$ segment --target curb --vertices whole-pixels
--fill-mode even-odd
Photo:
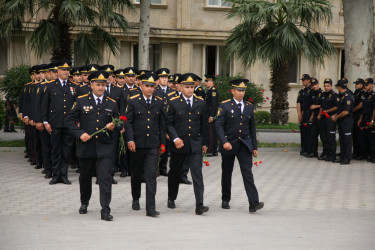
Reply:
[[[0,147],[0,152],[23,152],[25,149],[25,147]]]

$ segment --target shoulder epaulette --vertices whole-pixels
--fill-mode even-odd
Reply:
[[[170,101],[176,100],[176,99],[180,98],[180,96],[176,96],[172,98],[171,97]]]
[[[228,99],[226,100],[221,102],[221,103],[225,103],[230,101],[232,99]]]
[[[83,95],[77,97],[79,98],[82,98],[88,96],[88,94]]]
[[[247,103],[251,105],[254,105],[250,102],[248,101],[244,101]]]
[[[84,84],[84,85],[79,86],[82,87],[83,87],[87,85],[88,84]]]
[[[137,87],[133,87],[135,88],[130,89],[130,91],[137,90]]]
[[[155,97],[161,100],[164,100],[162,98],[156,95],[155,96]]]
[[[194,97],[196,97],[196,98],[201,100],[204,101],[204,99],[202,97],[198,96],[195,94],[194,93]]]
[[[168,93],[168,96],[170,96],[176,93],[176,91],[175,91]]]
[[[117,102],[111,98],[107,96],[106,97],[106,98],[114,102],[115,103]]]
[[[79,86],[81,84],[74,82],[72,82],[74,85]]]
[[[120,88],[122,87],[117,86],[119,85],[113,84],[112,85],[116,87]]]
[[[130,99],[133,99],[140,96],[140,94],[136,94],[138,95],[131,96]]]

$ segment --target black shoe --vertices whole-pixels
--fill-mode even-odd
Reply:
[[[128,176],[128,173],[126,172],[122,172],[120,175],[120,177],[124,177]]]
[[[42,174],[46,174],[46,173],[44,168],[41,173]]]
[[[362,160],[366,158],[362,155],[358,156],[357,155],[356,160]]]
[[[213,156],[218,156],[218,155],[217,151],[216,153],[213,153]]]
[[[350,164],[350,160],[343,160],[339,163],[342,165],[349,165]]]
[[[228,201],[222,201],[222,208],[225,209],[230,209],[230,206]]]
[[[31,157],[27,154],[25,154],[24,158],[29,158]]]
[[[52,178],[52,174],[50,173],[46,173],[48,174],[45,174],[44,178],[47,179],[48,179]]]
[[[317,154],[309,154],[305,156],[308,158],[316,158],[317,156]]]
[[[159,216],[160,214],[158,211],[154,210],[147,210],[146,212],[146,216],[155,217]]]
[[[262,209],[264,207],[264,203],[262,202],[258,202],[260,203],[251,203],[249,208],[249,212],[252,213],[257,211],[258,210]]]
[[[7,129],[6,131],[4,128],[4,132],[9,132],[11,131]]]
[[[35,167],[35,169],[41,169],[42,168],[42,164],[37,164]]]
[[[187,179],[182,179],[181,178],[180,183],[190,185],[193,183]]]
[[[143,177],[141,182],[143,183],[146,183],[145,179]]]
[[[302,156],[306,157],[306,156],[310,154],[306,152],[304,152],[303,151]]]
[[[114,179],[112,178],[111,180],[112,184],[117,184],[118,182]]]
[[[69,181],[67,177],[62,177],[60,180],[60,182],[67,185],[71,185],[71,181]]]
[[[76,173],[80,173],[80,169],[78,169],[77,168]]]
[[[95,184],[98,185],[99,183],[97,178]]]
[[[33,160],[29,157],[30,158],[26,161],[30,162]]]
[[[328,157],[327,156],[322,154],[322,156],[321,154],[318,158],[318,160],[326,160]]]
[[[173,200],[169,200],[168,198],[167,207],[172,209],[176,208],[175,202]]]
[[[195,211],[196,215],[202,215],[204,213],[209,211],[209,207],[208,206],[200,205],[198,206],[197,206]]]
[[[38,164],[34,161],[30,161],[30,165],[36,165]]]
[[[329,157],[325,159],[325,161],[330,162],[335,162],[336,160],[336,158],[334,157]]]
[[[49,183],[50,185],[54,185],[58,183],[59,181],[59,179],[55,177],[53,177],[51,181]]]
[[[87,214],[87,209],[88,205],[81,205],[81,207],[79,209],[79,214]]]
[[[17,132],[17,130],[13,129],[11,129],[10,132]]]
[[[113,216],[107,213],[102,213],[101,216],[101,220],[110,221],[114,220],[113,219]]]
[[[132,203],[132,209],[137,211],[141,209],[140,208],[139,200],[133,200]]]
[[[160,173],[160,175],[164,176],[168,176],[167,170],[163,169],[161,169],[159,173]]]
[[[343,161],[340,159],[336,159],[332,162],[335,163],[341,163]]]
[[[77,167],[77,165],[76,164],[72,164],[71,167],[71,169],[76,169]]]
[[[209,157],[213,157],[213,153],[207,153],[206,156]]]

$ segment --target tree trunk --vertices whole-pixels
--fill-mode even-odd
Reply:
[[[349,82],[353,82],[358,78],[374,77],[375,67],[374,29],[373,0],[343,0],[344,24],[345,48],[345,75],[349,80]]]
[[[274,124],[284,125],[288,123],[289,106],[288,99],[288,92],[290,89],[289,85],[288,76],[289,62],[282,62],[280,63],[272,63],[271,68],[271,86],[270,90],[272,91],[271,110],[271,123]]]
[[[56,62],[62,60],[72,60],[72,52],[71,45],[72,41],[70,35],[70,31],[69,33],[70,28],[69,24],[67,22],[60,20],[58,13],[59,8],[57,6],[54,11],[54,15],[53,18],[57,24],[58,33],[59,35],[59,39],[58,43],[56,43],[52,49],[52,56],[51,60],[52,62]]]
[[[150,34],[150,0],[141,0],[140,3],[140,14],[139,35],[138,60],[139,58],[138,67],[140,69],[146,69],[146,70],[150,69],[149,60],[149,56]]]

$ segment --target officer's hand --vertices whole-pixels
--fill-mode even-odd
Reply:
[[[166,139],[169,140],[170,140],[170,138],[168,134],[166,134]]]
[[[183,147],[184,145],[183,140],[182,139],[178,139],[174,142],[177,149],[179,149]]]
[[[35,126],[35,122],[32,120],[31,119],[30,124],[31,126]]]
[[[202,152],[203,154],[207,153],[207,146],[202,146]]]
[[[115,128],[115,126],[113,122],[109,123],[106,125],[106,127],[107,129],[111,131]]]
[[[317,118],[319,121],[321,119],[321,115],[318,115]]]
[[[136,152],[136,146],[134,142],[128,142],[128,147],[130,151],[135,152]]]
[[[51,124],[46,123],[45,125],[44,123],[45,128],[47,131],[47,132],[51,134],[52,129],[50,125]]]
[[[119,132],[122,134],[125,132],[125,128],[121,128],[123,129]]]
[[[374,125],[374,122],[370,122],[369,126],[371,129]]]
[[[29,120],[30,122],[29,118],[24,118],[23,121],[25,124],[25,125],[29,125]]]
[[[89,135],[86,133],[85,133],[81,135],[80,138],[83,142],[86,142],[91,139],[90,135]]]
[[[336,122],[337,119],[335,118],[338,116],[335,115],[333,116],[331,116],[331,120],[335,122]]]
[[[209,118],[208,122],[211,123],[213,122],[213,117],[209,117]]]
[[[253,156],[256,157],[258,156],[258,151],[257,150],[253,150]]]
[[[228,142],[227,142],[223,144],[223,148],[228,151],[232,149],[232,145]]]
[[[41,122],[37,123],[36,122],[36,126],[35,124],[37,130],[41,131],[41,133],[44,129],[44,127],[43,123],[39,123]]]
[[[361,121],[362,120],[358,120],[357,124],[358,126],[359,127],[360,127]]]
[[[302,122],[302,116],[300,115],[298,115],[298,121],[301,122]]]

